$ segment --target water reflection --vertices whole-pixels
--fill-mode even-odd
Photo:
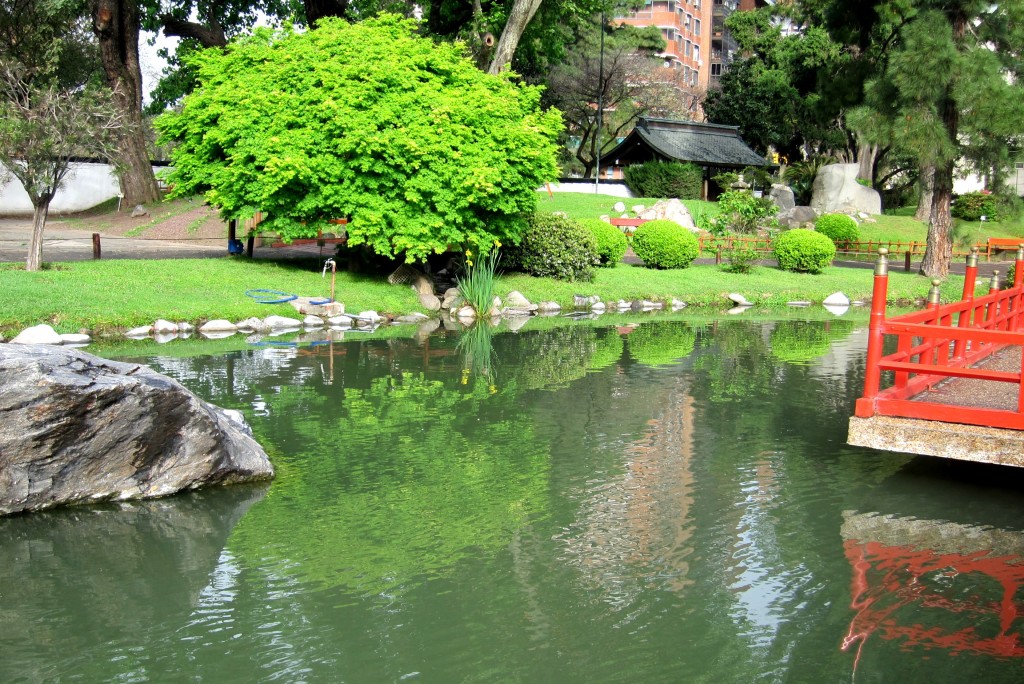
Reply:
[[[53,681],[69,663],[53,658],[54,649],[79,664],[97,656],[110,657],[106,645],[134,641],[161,625],[183,625],[199,601],[221,559],[229,534],[248,509],[266,495],[266,486],[239,485],[151,501],[70,508],[0,519],[0,596],[0,643],[3,647],[0,663],[0,681]]]

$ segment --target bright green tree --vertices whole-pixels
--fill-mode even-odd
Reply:
[[[536,187],[556,178],[556,140],[561,127],[560,113],[540,110],[540,88],[515,85],[508,77],[486,75],[475,67],[460,44],[437,44],[416,35],[417,22],[389,15],[357,24],[324,18],[317,29],[303,33],[274,33],[264,30],[221,51],[206,50],[195,57],[201,87],[186,99],[181,112],[166,114],[156,122],[164,141],[178,140],[169,179],[179,197],[200,193],[227,218],[246,217],[261,209],[269,217],[262,225],[288,238],[314,235],[332,219],[347,217],[349,245],[367,245],[381,255],[415,261],[460,245],[486,251],[495,241],[516,243],[536,202]]]

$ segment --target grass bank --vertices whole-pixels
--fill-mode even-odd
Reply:
[[[0,269],[0,331],[7,335],[27,326],[47,322],[60,332],[113,330],[148,324],[159,318],[196,323],[217,318],[239,320],[252,316],[295,315],[289,304],[261,305],[245,295],[246,289],[265,288],[306,296],[326,296],[330,286],[313,263],[254,261],[236,258],[217,259],[140,261],[122,260],[67,262],[31,274],[12,264]],[[598,295],[605,301],[644,299],[666,301],[674,297],[696,307],[728,308],[727,293],[738,292],[759,306],[779,307],[796,300],[820,302],[832,292],[841,291],[852,299],[869,300],[873,281],[871,269],[830,268],[820,275],[795,274],[761,266],[746,275],[729,274],[712,265],[696,265],[683,270],[660,271],[622,264],[600,270],[592,283],[568,283],[516,274],[500,275],[496,290],[502,296],[516,289],[532,301],[557,301],[564,307],[571,306],[574,294]],[[350,313],[368,309],[397,314],[423,310],[409,286],[389,285],[384,278],[337,273],[336,296]],[[911,303],[925,297],[930,286],[928,278],[896,271],[890,277],[889,296],[891,303]],[[943,285],[943,300],[958,298],[963,279],[951,276]]]

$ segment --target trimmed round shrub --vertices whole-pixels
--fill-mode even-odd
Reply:
[[[984,215],[988,221],[995,221],[999,219],[998,199],[994,194],[978,191],[954,196],[950,211],[953,217],[969,221],[978,221]]]
[[[663,269],[686,268],[697,257],[699,250],[699,243],[695,235],[688,229],[672,221],[666,220],[655,220],[640,225],[634,234],[632,244],[633,250],[647,267]]]
[[[538,212],[532,216],[519,244],[509,251],[509,264],[531,275],[569,281],[590,281],[593,277],[595,267],[599,262],[597,242],[592,232],[577,221],[562,216]]]
[[[844,243],[855,242],[859,240],[858,224],[853,218],[845,214],[833,213],[820,215],[815,222],[815,230],[827,236],[837,245]]]
[[[613,267],[621,261],[628,247],[626,236],[619,228],[599,219],[580,219],[579,223],[585,226],[593,235],[597,244],[597,250],[601,265]]]
[[[773,248],[780,269],[798,272],[819,273],[830,265],[835,256],[836,248],[832,240],[824,234],[815,231],[804,229],[793,229],[783,233],[774,241]]]

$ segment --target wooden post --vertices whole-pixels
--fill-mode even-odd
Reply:
[[[1018,331],[1024,328],[1024,290],[1021,289],[1024,284],[1024,242],[1018,246],[1015,259],[1014,272],[1014,279],[1012,287],[1018,290],[1013,307],[1014,315],[1009,329],[1013,331]],[[1024,401],[1024,395],[1022,395],[1022,401]]]
[[[100,233],[93,233],[92,237],[93,259],[97,260],[101,259],[101,248]]]
[[[250,233],[247,239],[246,254],[248,258],[253,258],[255,235]]]
[[[907,273],[911,271],[911,260],[912,252],[913,251],[909,250],[905,252],[904,265],[904,269]]]
[[[888,280],[888,270],[887,249],[881,247],[878,251],[879,255],[874,272],[873,289],[868,340],[864,390],[863,397],[857,400],[855,411],[857,417],[870,417],[874,415],[874,401],[880,390],[880,371],[877,366],[881,360],[884,340],[883,325],[885,317]]]

